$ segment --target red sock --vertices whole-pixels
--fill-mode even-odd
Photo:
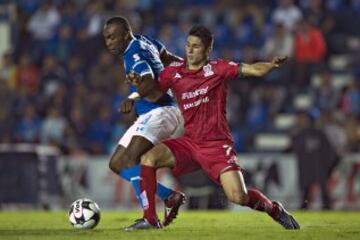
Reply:
[[[156,172],[155,168],[143,165],[141,165],[141,169],[140,173],[141,179],[140,184],[141,194],[140,196],[143,208],[144,214],[144,218],[150,222],[152,224],[156,224],[157,222],[157,218],[155,206],[156,181]]]
[[[278,214],[280,210],[277,205],[273,204],[271,200],[269,200],[266,196],[256,189],[252,188],[251,188],[249,189],[248,190],[249,201],[247,205],[247,206],[255,210],[260,211],[266,212],[272,217],[276,217]]]

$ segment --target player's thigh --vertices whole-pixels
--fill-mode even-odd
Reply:
[[[228,199],[234,202],[239,203],[246,200],[243,198],[246,198],[247,194],[247,190],[242,173],[240,172],[242,171],[229,171],[222,173],[220,176],[220,182]]]
[[[171,168],[172,174],[175,176],[181,176],[195,171],[201,168],[200,164],[196,160],[194,157],[195,153],[197,150],[196,146],[192,142],[190,138],[184,137],[173,139],[168,139],[163,142],[164,146],[165,144],[172,154],[174,161],[172,161],[173,166]]]
[[[156,168],[169,167],[171,168],[175,166],[175,162],[176,160],[174,155],[167,145],[163,144],[157,144],[150,150],[144,154],[141,158],[141,164],[144,165],[154,167]]]
[[[140,164],[140,157],[154,147],[153,143],[147,139],[141,136],[133,136],[129,144],[125,150],[125,154],[124,154],[128,159],[130,165]]]
[[[136,135],[136,129],[138,128],[138,124],[134,123],[125,133],[121,139],[120,138],[119,144],[113,155],[111,162],[115,162],[118,164],[121,162],[122,169],[124,167],[130,167],[140,162],[140,157],[155,145],[148,139],[142,136]]]

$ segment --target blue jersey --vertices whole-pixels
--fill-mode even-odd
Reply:
[[[158,41],[142,35],[136,35],[135,38],[129,44],[123,55],[125,69],[125,73],[128,74],[133,70],[142,76],[147,74],[151,74],[156,81],[160,73],[164,68],[164,67],[160,59],[160,53],[165,50],[165,46]],[[135,102],[135,110],[138,115],[144,114],[156,108],[163,106],[175,105],[175,101],[170,95],[166,94],[157,102],[151,102],[144,99],[140,99]],[[129,85],[130,92],[136,92],[137,88],[135,86]]]

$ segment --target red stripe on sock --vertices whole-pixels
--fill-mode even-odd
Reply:
[[[157,218],[155,205],[155,201],[156,185],[157,185],[156,178],[156,169],[152,167],[143,165],[141,165],[141,169],[140,173],[141,179],[140,183],[141,195],[141,199],[143,207],[144,214],[144,218],[148,220],[151,224],[156,224],[157,222]]]
[[[272,201],[266,197],[266,196],[256,189],[252,188],[251,188],[249,189],[248,190],[249,201],[247,205],[247,206],[255,210],[260,211],[267,212],[270,216],[274,217],[278,215],[279,211],[278,207],[272,203]]]

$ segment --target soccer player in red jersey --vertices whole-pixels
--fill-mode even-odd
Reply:
[[[213,39],[212,33],[205,26],[194,26],[189,33],[186,45],[186,62],[176,62],[165,68],[160,75],[158,84],[154,83],[150,89],[148,84],[142,88],[142,78],[134,73],[130,75],[131,82],[138,87],[139,94],[144,97],[149,93],[161,92],[171,89],[176,98],[185,122],[185,134],[179,138],[166,140],[154,147],[141,157],[141,198],[144,209],[144,218],[124,229],[128,231],[140,229],[151,229],[162,228],[156,215],[155,204],[156,182],[156,170],[163,167],[170,167],[175,176],[183,175],[202,168],[212,180],[222,186],[227,197],[231,202],[257,210],[265,212],[286,229],[300,229],[299,225],[294,218],[284,208],[279,202],[269,200],[265,195],[255,188],[247,188],[244,181],[240,166],[233,147],[233,143],[226,117],[226,98],[228,81],[244,76],[263,76],[272,70],[279,67],[286,61],[286,58],[275,57],[271,62],[262,62],[251,64],[240,64],[223,60],[210,60],[209,56],[212,49]]]

